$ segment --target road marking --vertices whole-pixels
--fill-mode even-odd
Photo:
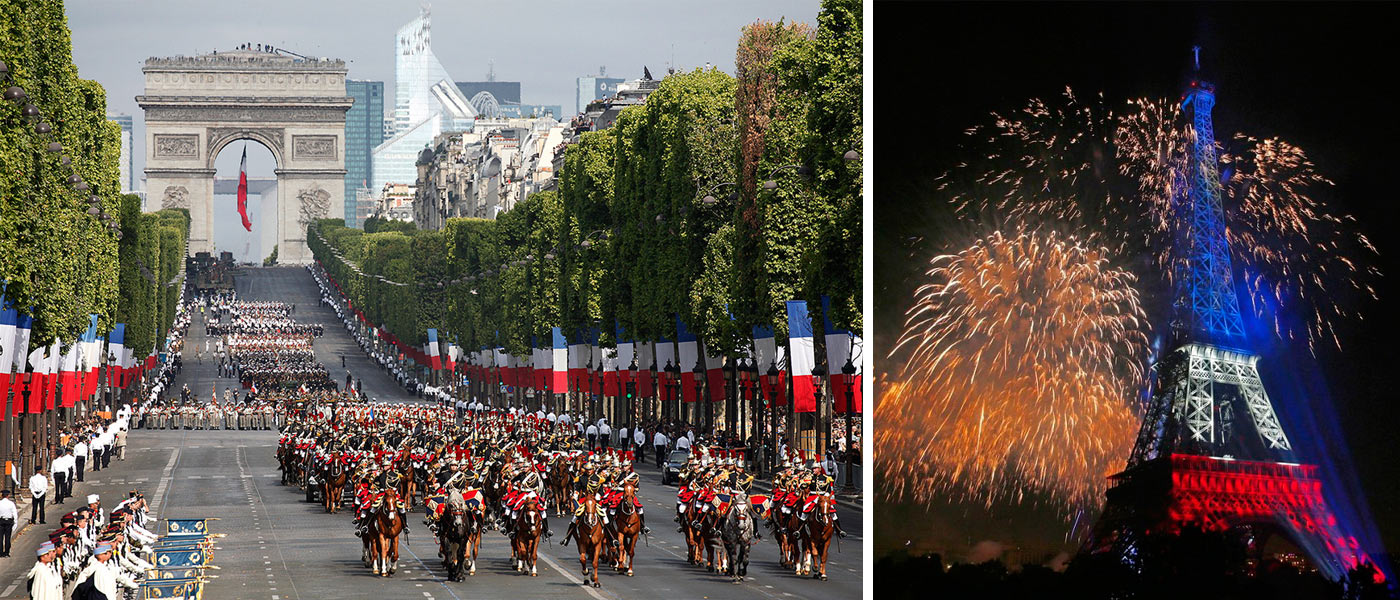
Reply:
[[[547,554],[543,553],[537,553],[538,558],[543,559],[546,563],[572,582],[583,587],[584,591],[588,592],[590,595],[598,600],[606,600],[606,598],[588,584],[576,577],[570,572],[562,567]]]

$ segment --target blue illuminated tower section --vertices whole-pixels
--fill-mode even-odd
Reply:
[[[1226,236],[1216,149],[1211,113],[1215,102],[1214,87],[1205,81],[1192,81],[1182,105],[1190,116],[1194,134],[1191,144],[1185,184],[1185,213],[1188,220],[1183,249],[1186,259],[1176,274],[1175,317],[1187,321],[1175,323],[1177,335],[1197,341],[1235,347],[1243,346],[1245,335],[1234,289],[1229,249]]]

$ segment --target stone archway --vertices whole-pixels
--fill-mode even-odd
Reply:
[[[240,50],[192,57],[152,58],[144,62],[145,94],[135,98],[145,113],[147,152],[146,175],[150,206],[189,208],[191,215],[189,252],[213,251],[213,185],[215,156],[227,145],[238,140],[255,140],[270,149],[276,161],[278,211],[277,234],[279,261],[296,265],[312,260],[305,243],[306,225],[319,218],[344,218],[344,115],[354,102],[345,92],[346,65],[341,60],[297,58],[273,52]]]

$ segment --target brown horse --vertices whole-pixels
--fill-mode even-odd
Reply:
[[[635,503],[635,484],[629,482],[624,485],[623,495],[618,507],[614,525],[620,539],[619,549],[616,554],[617,560],[615,565],[618,571],[624,571],[624,565],[627,576],[633,576],[633,561],[635,553],[635,547],[642,528],[641,516],[637,511]]]
[[[826,569],[829,545],[835,530],[834,518],[831,513],[834,503],[830,496],[822,495],[817,498],[815,507],[808,515],[799,534],[802,539],[803,552],[801,558],[802,562],[797,568],[796,574],[801,575],[809,573],[823,581],[827,580]],[[813,573],[813,562],[818,564],[819,572]]]
[[[604,549],[606,535],[604,531],[604,525],[598,513],[598,505],[593,495],[586,495],[583,500],[583,512],[576,526],[575,544],[578,550],[583,575],[590,576],[590,561],[591,563],[591,581],[594,588],[600,587],[597,574],[599,558]]]
[[[368,529],[362,538],[366,546],[366,555],[372,563],[374,573],[386,577],[390,576],[396,572],[399,555],[398,548],[399,536],[405,526],[402,511],[404,507],[396,489],[391,487],[384,491],[384,495],[371,510],[368,522]]]
[[[546,479],[546,486],[551,496],[550,501],[556,506],[556,517],[564,517],[570,498],[569,489],[572,477],[573,462],[564,456],[560,456],[551,461]]]
[[[341,509],[344,488],[348,479],[348,470],[339,458],[332,458],[330,463],[321,469],[320,476],[322,491],[322,501],[324,509],[329,513],[336,513]]]
[[[399,473],[398,492],[410,510],[414,507],[415,478],[415,473],[411,459],[412,458],[406,457],[396,464],[396,469]]]
[[[515,535],[512,541],[512,559],[516,572],[527,573],[531,576],[537,576],[536,562],[539,541],[544,531],[544,520],[546,516],[544,509],[539,499],[532,497],[522,506],[517,515],[514,530]]]
[[[780,553],[780,566],[787,568],[795,568],[798,558],[800,539],[796,533],[802,525],[797,512],[784,514],[782,510],[783,506],[779,504],[771,508],[770,519],[775,541]],[[801,505],[799,504],[793,511],[801,511]]]

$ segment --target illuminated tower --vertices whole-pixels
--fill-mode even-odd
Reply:
[[[1275,532],[1286,536],[1306,552],[1321,571],[1336,579],[1364,558],[1354,539],[1344,537],[1323,497],[1316,466],[1295,463],[1292,450],[1256,369],[1260,357],[1249,349],[1238,306],[1225,227],[1211,111],[1215,102],[1215,86],[1197,77],[1188,85],[1182,105],[1192,124],[1188,161],[1176,181],[1177,247],[1181,258],[1173,272],[1172,347],[1153,368],[1155,385],[1126,471],[1113,476],[1104,512],[1086,548],[1089,552],[1113,552],[1129,565],[1137,565],[1139,546],[1146,534],[1173,533],[1188,523],[1214,530],[1236,530],[1253,542]]]

